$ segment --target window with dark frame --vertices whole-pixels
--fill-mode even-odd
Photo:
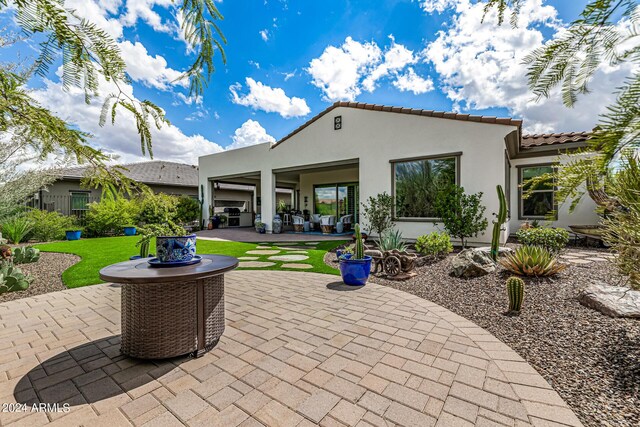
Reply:
[[[84,211],[88,210],[88,208],[90,193],[88,192],[70,192],[70,208],[72,212],[79,211]]]
[[[444,155],[440,157],[434,157],[394,161],[392,163],[392,170],[394,205],[394,218],[401,219],[437,219],[434,208],[435,200],[438,192],[452,185],[459,184],[459,154],[454,155]]]
[[[534,178],[553,173],[555,167],[551,164],[545,164],[541,165],[536,165],[524,166],[519,168],[519,213],[520,219],[544,219],[556,209],[554,190],[554,182],[550,179],[540,183],[533,187],[531,181]]]

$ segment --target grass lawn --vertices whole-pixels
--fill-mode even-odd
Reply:
[[[135,236],[116,237],[85,239],[74,241],[65,241],[41,244],[34,246],[44,252],[57,252],[74,254],[80,256],[82,260],[68,269],[63,273],[62,278],[67,287],[72,288],[102,283],[99,277],[99,270],[104,267],[117,262],[128,260],[130,256],[135,255],[139,252],[135,245],[139,237]],[[283,262],[276,261],[274,266],[259,269],[267,270],[307,271],[330,274],[339,274],[338,270],[329,267],[323,261],[324,254],[329,250],[343,243],[343,241],[319,242],[313,250],[303,244],[294,244],[302,250],[308,251],[309,259],[298,262],[312,265],[313,269],[299,270],[281,268]],[[237,257],[246,256],[256,256],[260,258],[255,261],[268,261],[268,255],[246,255],[247,251],[256,249],[257,244],[225,241],[197,240],[197,253],[202,254],[217,254]],[[292,244],[279,243],[279,245],[287,247]],[[288,250],[282,250],[280,254],[286,254]],[[155,241],[150,244],[152,249],[155,245]]]

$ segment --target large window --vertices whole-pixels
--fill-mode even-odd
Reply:
[[[89,198],[90,194],[87,192],[70,192],[70,205],[71,211],[83,211],[88,210]]]
[[[437,218],[434,208],[435,200],[438,192],[453,184],[458,184],[458,155],[451,156],[404,161],[396,161],[392,163],[393,169],[393,179],[395,202],[395,218]]]
[[[357,219],[358,209],[357,205],[358,195],[358,184],[329,184],[327,185],[318,185],[314,187],[314,213],[322,215],[332,215],[338,218],[345,215],[350,214],[354,215],[354,220]]]
[[[540,219],[544,218],[555,210],[554,189],[554,184],[552,180],[545,181],[533,186],[531,180],[534,178],[542,176],[553,172],[553,166],[549,164],[547,165],[535,165],[519,168],[520,219],[538,218]],[[528,196],[524,197],[525,192]]]

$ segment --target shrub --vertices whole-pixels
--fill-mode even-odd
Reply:
[[[124,227],[135,223],[139,211],[139,207],[136,201],[120,197],[116,198],[105,198],[98,202],[89,203],[89,210],[86,216],[86,232],[91,236],[102,236],[122,233]]]
[[[384,251],[393,250],[406,251],[407,247],[406,243],[403,241],[402,234],[399,230],[393,230],[384,233],[379,240],[378,245],[380,250]]]
[[[182,223],[192,222],[199,219],[200,213],[200,204],[197,200],[187,196],[182,196],[177,200],[176,211],[176,215],[175,220]]]
[[[432,232],[432,233],[418,237],[415,244],[416,251],[423,255],[434,257],[442,257],[453,251],[453,247],[451,243],[450,236],[445,232]]]
[[[28,212],[27,216],[32,222],[31,238],[43,242],[55,240],[63,240],[65,236],[65,230],[72,228],[74,219],[71,217],[63,215],[57,212],[49,212],[37,209],[35,209]]]
[[[374,197],[370,196],[366,203],[362,203],[362,215],[365,220],[370,232],[374,232],[377,236],[381,237],[388,229],[392,228],[394,224],[392,218],[393,198],[385,192],[383,192]]]
[[[26,216],[22,215],[11,218],[2,224],[2,231],[4,235],[8,238],[11,243],[17,244],[21,243],[28,235],[31,232],[33,224]]]
[[[451,236],[459,238],[463,247],[466,247],[466,238],[471,237],[475,237],[486,229],[488,225],[488,221],[484,216],[485,206],[481,205],[482,192],[474,194],[467,195],[462,187],[453,185],[438,193],[435,204],[435,209],[436,213],[443,223],[445,228]]]
[[[566,247],[569,241],[569,234],[565,229],[557,228],[531,228],[527,229],[521,229],[517,231],[516,235],[520,244],[531,246],[541,246],[553,253],[557,253]]]
[[[33,279],[32,277],[23,273],[22,270],[14,266],[11,262],[7,262],[0,265],[0,294],[7,292],[11,292],[15,291],[24,290],[28,288]]]
[[[164,224],[170,221],[176,221],[176,211],[178,200],[177,196],[172,196],[160,193],[161,194],[149,194],[144,196],[140,201],[140,210],[138,216],[138,221],[143,224]]]
[[[18,247],[13,250],[13,262],[16,264],[23,264],[37,262],[40,257],[40,250],[35,248],[31,246],[26,247]]]
[[[513,253],[507,255],[499,261],[504,268],[515,274],[525,276],[549,276],[554,275],[564,270],[567,266],[557,262],[556,256],[543,247],[535,246],[521,246]]]

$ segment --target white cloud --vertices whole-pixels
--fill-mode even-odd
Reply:
[[[152,56],[147,53],[147,50],[143,44],[139,42],[132,43],[126,40],[119,44],[123,58],[127,65],[127,72],[132,80],[139,82],[149,87],[153,87],[162,90],[168,90],[173,86],[189,87],[189,79],[179,79],[183,73],[167,66],[167,61],[161,55]]]
[[[275,142],[275,138],[268,134],[264,128],[256,120],[249,119],[241,125],[241,127],[236,129],[232,138],[233,143],[226,148],[227,150],[240,148],[267,142]]]
[[[65,7],[72,10],[80,17],[85,18],[105,31],[115,39],[121,38],[123,34],[123,25],[115,18],[108,16],[111,14],[116,14],[121,4],[121,0],[107,0],[103,1],[85,0],[65,0]]]
[[[455,6],[460,0],[422,0],[420,3],[421,8],[427,13],[431,13],[435,12],[440,13],[447,9]]]
[[[275,112],[286,118],[304,116],[311,111],[304,99],[296,97],[288,97],[282,88],[273,88],[256,81],[248,76],[245,81],[249,91],[246,95],[238,94],[238,91],[242,89],[242,85],[239,82],[229,88],[232,95],[232,101],[237,104],[250,107],[267,112]]]
[[[564,107],[557,89],[550,98],[535,102],[528,87],[527,76],[527,65],[522,63],[524,56],[544,43],[543,30],[555,32],[556,36],[562,31],[562,23],[558,20],[556,8],[543,4],[541,0],[527,0],[523,2],[519,18],[519,28],[512,28],[508,23],[497,27],[495,11],[482,23],[483,5],[464,0],[458,0],[456,13],[450,26],[444,31],[439,32],[437,39],[428,45],[424,52],[427,59],[432,62],[441,79],[443,92],[453,101],[456,109],[483,109],[497,107],[506,107],[512,116],[524,119],[526,131],[534,132],[573,131],[589,130],[596,124],[598,117],[612,100],[611,90],[620,85],[629,72],[628,68],[603,66],[598,69],[590,86],[592,92],[581,100],[571,109]]]
[[[173,34],[177,32],[178,26],[172,22],[164,22],[159,14],[152,9],[157,6],[164,8],[171,8],[174,4],[174,0],[126,0],[126,12],[120,18],[120,22],[125,26],[134,26],[138,20],[142,20],[150,26],[156,31]]]
[[[91,145],[103,149],[105,153],[119,155],[119,162],[128,162],[146,160],[141,154],[140,141],[135,122],[131,115],[122,109],[118,110],[115,126],[108,123],[103,127],[99,127],[99,118],[102,105],[101,99],[95,99],[90,105],[84,104],[84,93],[81,89],[72,87],[66,92],[62,87],[62,83],[45,80],[45,87],[31,91],[32,96],[45,107],[53,111],[60,117],[75,125],[82,130],[92,134]],[[152,126],[152,137],[154,159],[197,164],[198,157],[207,154],[222,151],[222,147],[201,135],[186,135],[177,127],[173,125],[165,125],[159,130]],[[116,92],[116,87],[100,78],[99,85],[99,91],[103,94]],[[127,95],[133,96],[133,89],[129,84],[119,85]]]
[[[266,42],[269,40],[269,31],[266,29],[262,29],[264,30],[259,31],[259,34],[263,41]]]
[[[379,81],[386,78],[393,78],[398,79],[407,67],[418,62],[418,56],[404,45],[396,43],[394,37],[390,35],[391,44],[383,50],[374,41],[362,43],[348,37],[340,47],[328,46],[320,56],[312,60],[306,70],[312,77],[312,84],[321,89],[325,100],[332,101],[344,100],[352,101],[364,90],[370,92],[374,91]],[[417,79],[428,80],[416,75],[415,70],[411,72],[415,75],[412,83],[418,83]],[[404,73],[402,78],[403,82],[409,76]]]
[[[434,89],[434,84],[432,78],[423,78],[417,75],[412,67],[409,67],[406,73],[399,75],[393,83],[394,86],[401,91],[410,91],[417,95],[431,91]]]

